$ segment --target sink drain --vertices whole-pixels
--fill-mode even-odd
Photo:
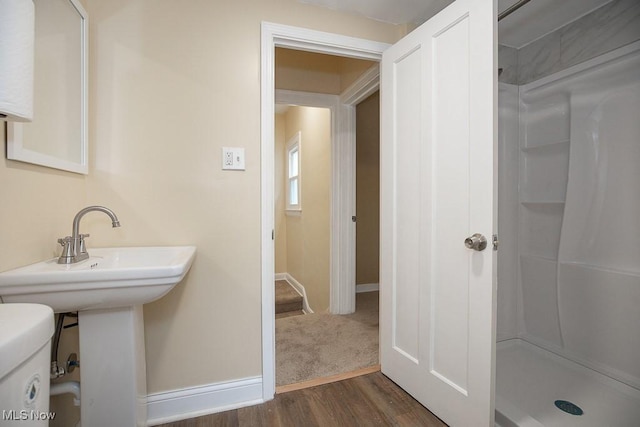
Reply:
[[[557,408],[571,415],[581,416],[584,413],[582,409],[578,406],[571,402],[563,400],[556,400],[554,403]]]

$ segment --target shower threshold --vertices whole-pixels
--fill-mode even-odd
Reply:
[[[496,362],[496,426],[503,427],[638,427],[640,418],[640,391],[585,367],[520,339],[513,339],[497,343]],[[569,412],[574,412],[572,404],[584,412],[580,415],[574,415],[560,409],[569,407]]]

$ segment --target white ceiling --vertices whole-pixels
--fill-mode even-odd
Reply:
[[[502,20],[499,25],[499,43],[508,46],[519,48],[605,4],[612,0],[532,0],[517,11]],[[395,24],[418,24],[422,23],[454,1],[452,0],[297,0],[300,2],[365,16],[374,19]],[[514,4],[519,0],[498,0],[498,7],[499,13]]]

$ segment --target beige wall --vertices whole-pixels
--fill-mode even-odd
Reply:
[[[261,375],[260,130],[260,22],[269,21],[384,41],[394,41],[398,34],[396,27],[299,3],[293,0],[249,0],[233,2],[190,1],[186,2],[115,0],[89,0],[88,4],[91,26],[91,128],[93,171],[89,184],[89,202],[101,202],[117,211],[123,225],[118,235],[98,220],[91,231],[95,244],[195,244],[199,250],[189,276],[166,297],[145,307],[148,391],[153,392]],[[238,146],[246,148],[246,172],[221,171],[221,146]]]
[[[340,82],[340,93],[344,92],[351,85],[365,72],[375,65],[376,65],[376,62],[362,60],[358,60],[350,58],[340,58],[339,66]]]
[[[57,239],[71,234],[72,221],[75,213],[86,205],[87,195],[87,180],[86,176],[5,159],[0,160],[0,272],[46,259],[59,254],[59,246]],[[0,140],[5,141],[5,123],[0,121]]]
[[[374,62],[349,58],[281,48],[276,48],[275,69],[275,86],[279,89],[338,95],[351,85],[360,75],[374,65]]]
[[[359,17],[299,3],[295,0],[192,1],[186,2],[147,0],[86,0],[85,4],[90,21],[89,106],[90,176],[84,176],[2,159],[0,168],[0,271],[53,257],[58,252],[56,238],[69,234],[74,213],[90,204],[103,204],[115,210],[123,226],[114,230],[101,214],[87,214],[81,227],[90,234],[89,248],[102,246],[171,245],[194,244],[199,248],[190,274],[172,292],[159,301],[145,306],[145,322],[148,393],[152,393],[261,375],[260,128],[260,28],[262,20],[386,42],[396,41],[402,33],[397,27]],[[221,171],[221,146],[237,146],[246,148],[246,172]],[[61,358],[66,358],[68,351],[61,351]]]
[[[276,48],[275,61],[275,88],[318,93],[339,94],[340,92],[339,58],[334,56],[282,48]]]
[[[378,283],[379,279],[379,166],[380,159],[379,154],[379,91],[357,105],[356,112],[356,208],[357,216],[356,239],[356,284],[363,284]]]
[[[261,375],[260,185],[260,25],[263,20],[393,43],[400,35],[397,27],[288,0],[249,0],[236,2],[123,0],[88,0],[86,4],[90,19],[90,173],[88,177],[7,161],[0,165],[2,209],[0,213],[0,269],[4,270],[51,257],[56,249],[56,238],[69,233],[73,215],[86,204],[105,204],[119,215],[123,227],[114,230],[100,214],[86,216],[82,231],[91,233],[89,246],[179,245],[194,244],[198,247],[197,257],[187,278],[164,298],[145,307],[148,389],[150,393]],[[221,171],[221,146],[238,146],[246,148],[246,172]]]
[[[301,190],[302,212],[298,215],[286,215],[284,209],[275,211],[281,217],[276,219],[277,223],[284,222],[286,230],[286,270],[275,270],[289,273],[304,286],[310,307],[316,312],[323,312],[329,309],[330,215],[331,160],[331,123],[330,110],[322,108],[300,107],[291,107],[278,121],[284,124],[286,137],[277,145],[282,147],[280,152],[277,147],[276,154],[282,156],[280,169],[276,168],[276,181],[280,180],[282,193],[286,185],[285,175],[286,144],[299,130],[301,133]],[[283,245],[276,241],[276,247]],[[279,263],[276,259],[276,269]]]
[[[101,214],[90,214],[83,221],[83,231],[90,233],[89,248],[102,246],[171,245],[195,244],[199,249],[189,275],[169,295],[145,307],[145,323],[148,393],[152,393],[261,375],[260,129],[260,30],[262,20],[393,43],[401,34],[395,26],[304,4],[294,0],[194,1],[185,2],[146,0],[86,0],[90,23],[89,104],[90,173],[88,177],[5,160],[0,161],[0,271],[52,257],[57,249],[56,239],[69,233],[75,212],[90,204],[103,204],[115,210],[123,226],[114,230]],[[221,171],[221,146],[237,146],[246,148],[246,172]]]

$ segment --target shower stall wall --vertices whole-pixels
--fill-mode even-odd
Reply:
[[[640,426],[640,279],[640,42],[637,42],[522,86],[501,83],[499,94],[499,230],[501,245],[498,261],[498,328],[496,418],[499,425],[554,426]]]

